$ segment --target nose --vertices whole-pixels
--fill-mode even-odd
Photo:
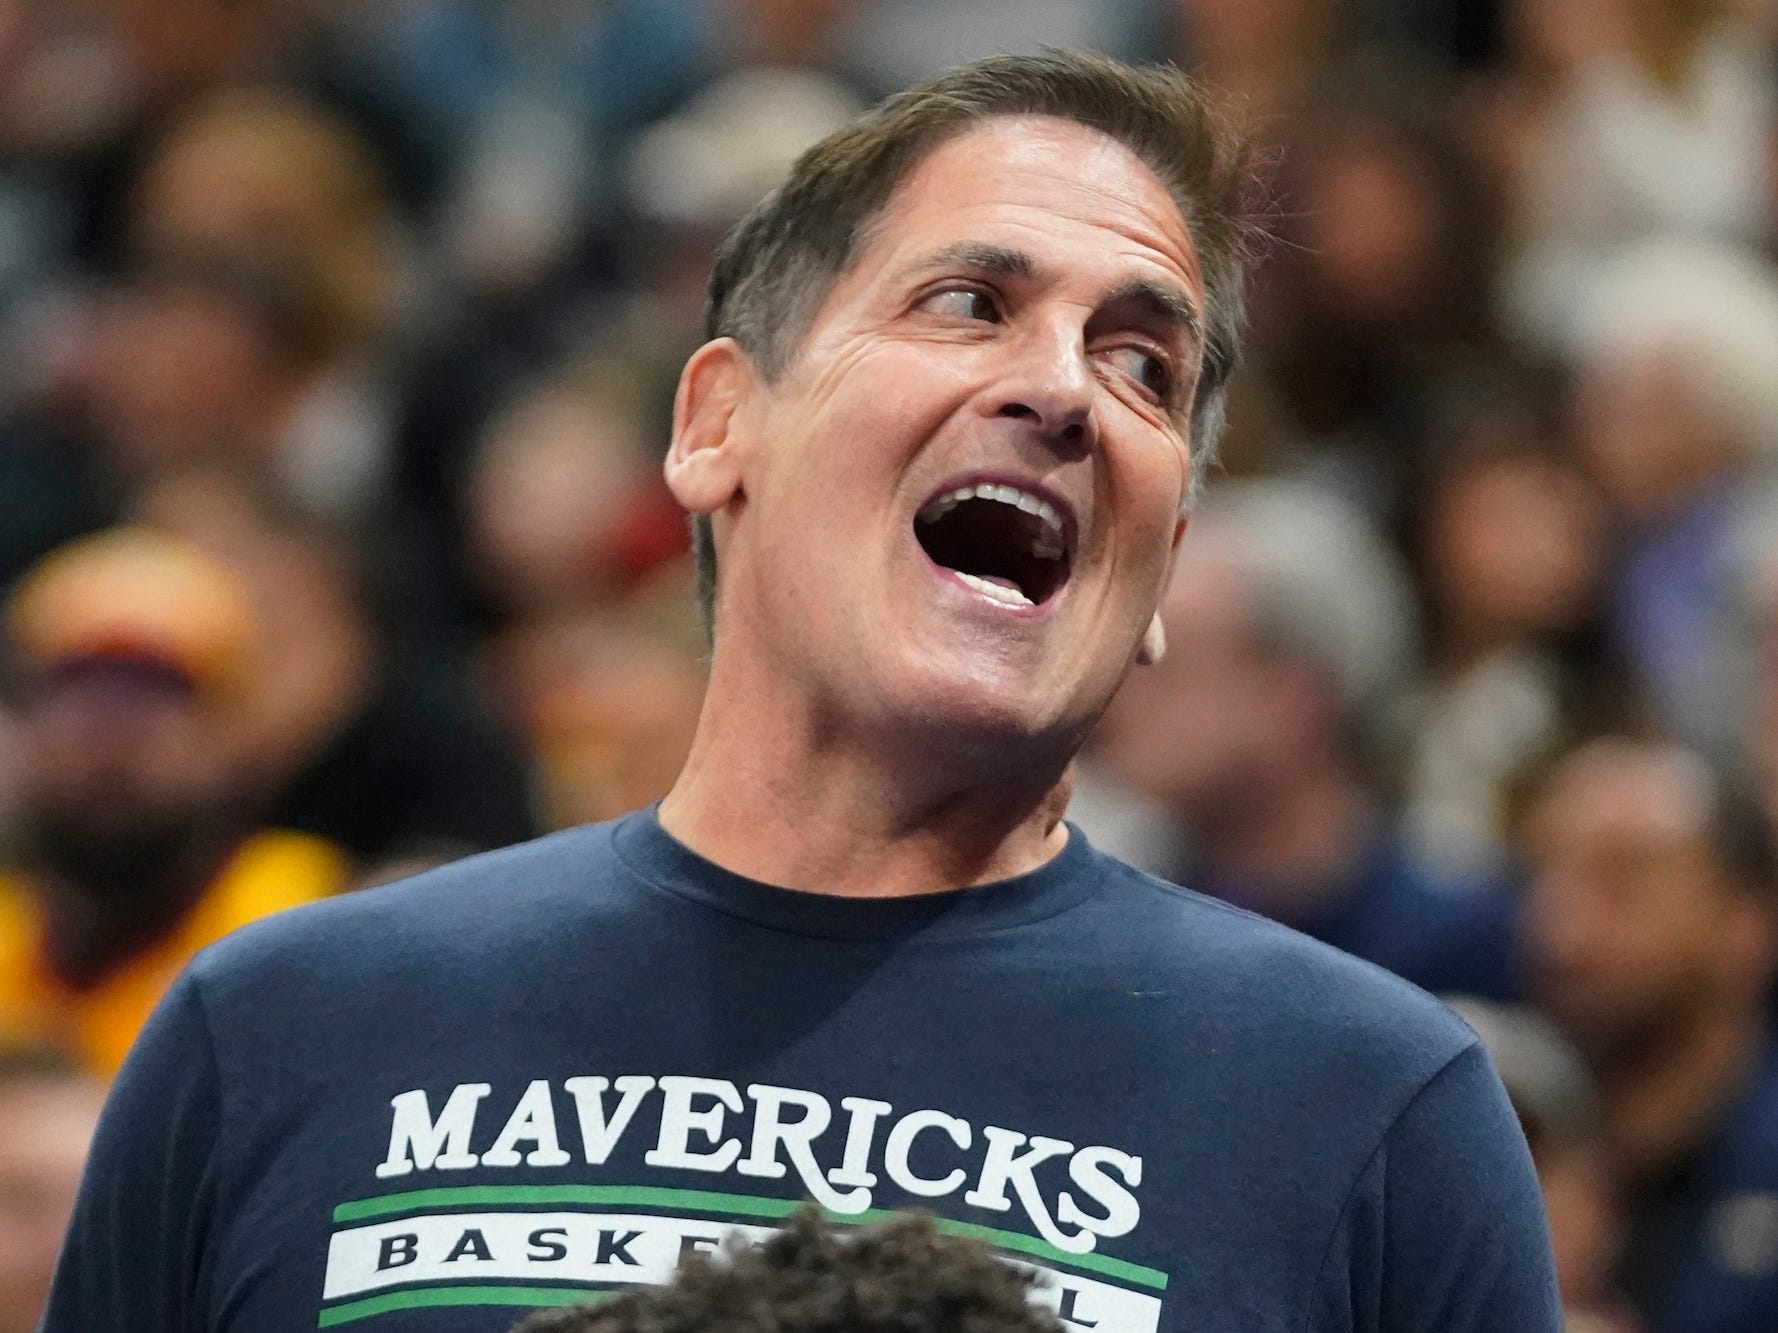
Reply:
[[[1030,422],[1048,442],[1071,450],[1090,451],[1097,443],[1094,403],[1096,382],[1087,359],[1082,331],[1059,320],[1055,325],[1035,328],[1010,345],[1007,368],[990,401],[994,415]]]

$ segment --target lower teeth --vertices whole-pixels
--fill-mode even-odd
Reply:
[[[1029,606],[1034,604],[1019,589],[1001,585],[962,571],[953,571],[966,584],[981,593],[1003,604],[1019,606]]]

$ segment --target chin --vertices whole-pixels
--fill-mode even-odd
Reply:
[[[929,743],[961,758],[970,755],[1027,765],[1057,755],[1065,763],[1084,740],[1093,717],[1033,690],[1030,674],[956,667],[945,671],[929,670],[911,679],[911,686],[897,703],[898,716],[914,720],[916,730],[935,738]]]

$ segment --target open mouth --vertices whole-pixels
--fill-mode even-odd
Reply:
[[[915,536],[930,559],[991,600],[1015,607],[1044,605],[1066,583],[1070,569],[1068,525],[1054,504],[1017,486],[986,482],[959,487],[936,496],[919,511],[914,524]]]

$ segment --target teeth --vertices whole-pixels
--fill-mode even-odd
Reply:
[[[964,500],[980,498],[1008,504],[1036,517],[1044,524],[1045,531],[1032,541],[1031,554],[1040,558],[1057,559],[1063,554],[1063,523],[1060,515],[1052,505],[1036,496],[1009,485],[993,483],[981,483],[956,489],[932,500],[918,515],[919,522],[930,522],[942,516]]]
[[[959,579],[975,590],[991,599],[1004,604],[1016,606],[1029,606],[1033,604],[1021,591],[992,582],[962,571],[953,571]]]

